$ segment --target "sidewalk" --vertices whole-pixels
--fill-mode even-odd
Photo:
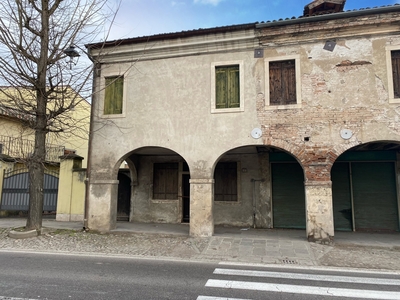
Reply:
[[[25,226],[26,220],[22,218],[0,218],[0,250],[25,250],[116,255],[122,255],[161,258],[243,263],[341,267],[392,270],[400,271],[400,233],[366,233],[336,232],[335,237],[335,246],[321,245],[307,242],[304,230],[265,230],[249,228],[215,227],[215,235],[209,238],[195,238],[189,237],[189,224],[149,224],[121,222],[117,222],[117,228],[109,234],[98,234],[82,231],[83,226],[82,222],[60,222],[50,219],[43,219],[43,227],[47,229],[45,233],[38,237],[20,240],[11,239],[7,235],[12,228]]]

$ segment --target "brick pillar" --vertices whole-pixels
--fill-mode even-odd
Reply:
[[[203,237],[208,237],[214,235],[214,220],[213,215],[214,193],[214,179],[190,179],[190,236]]]
[[[313,163],[305,167],[306,180],[305,183],[306,211],[306,227],[307,237],[310,242],[315,242],[325,244],[329,244],[333,243],[334,237],[333,209],[332,194],[332,183],[330,179],[330,173],[331,165],[329,164],[318,162]]]
[[[313,182],[306,182],[305,186],[306,204],[306,215],[307,213],[306,225],[307,237],[310,242],[315,242],[325,244],[332,244],[334,237],[333,210],[332,201],[332,186],[331,181],[323,182],[325,181],[315,181]]]

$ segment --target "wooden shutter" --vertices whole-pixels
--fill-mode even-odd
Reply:
[[[392,62],[392,71],[393,79],[394,97],[396,98],[400,98],[400,51],[393,51],[391,52]]]
[[[153,180],[153,199],[171,199],[176,200],[178,197],[178,163],[154,163]]]
[[[109,77],[105,79],[105,91],[104,110],[104,114],[122,114],[123,92],[123,77]]]
[[[231,66],[216,67],[215,71],[216,73],[216,108],[233,108],[240,107],[240,86],[239,65]]]
[[[216,67],[216,108],[227,108],[228,104],[227,101],[228,97],[228,93],[227,78],[226,69],[221,67]]]
[[[282,105],[295,104],[297,103],[296,94],[296,79],[295,64],[295,60],[288,60],[286,61],[278,61],[270,62],[269,66],[270,86],[270,105]]]
[[[217,164],[215,171],[215,183],[214,187],[215,201],[237,201],[237,162],[222,162]]]
[[[239,98],[240,93],[240,89],[239,70],[239,66],[233,66],[235,67],[231,67],[227,70],[228,74],[228,98],[227,100],[228,104],[228,108],[235,108],[240,107],[240,96]]]

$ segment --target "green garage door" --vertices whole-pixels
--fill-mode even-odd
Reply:
[[[293,163],[271,163],[272,179],[272,191],[273,213],[273,218],[274,228],[298,228],[305,229],[306,225],[305,205],[304,175],[303,170],[299,164],[297,162]]]
[[[352,213],[354,213],[355,227],[356,230],[382,230],[399,231],[397,196],[396,195],[396,181],[395,166],[394,162],[352,162],[350,163],[336,163],[332,169],[333,193],[334,217],[336,230],[352,230]],[[354,212],[352,212],[351,197],[353,197]]]
[[[346,231],[352,231],[352,213],[351,194],[350,171],[350,163],[335,163],[332,168],[331,175],[332,185],[333,201],[334,223],[335,230]]]

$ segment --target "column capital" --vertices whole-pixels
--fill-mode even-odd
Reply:
[[[313,180],[315,181],[305,181],[305,186],[320,186],[331,187],[332,185],[332,181],[328,180],[330,181],[323,180],[325,181],[317,181]]]
[[[190,178],[189,183],[194,184],[212,184],[216,181],[213,179],[198,179],[194,178],[196,179],[191,179]]]

